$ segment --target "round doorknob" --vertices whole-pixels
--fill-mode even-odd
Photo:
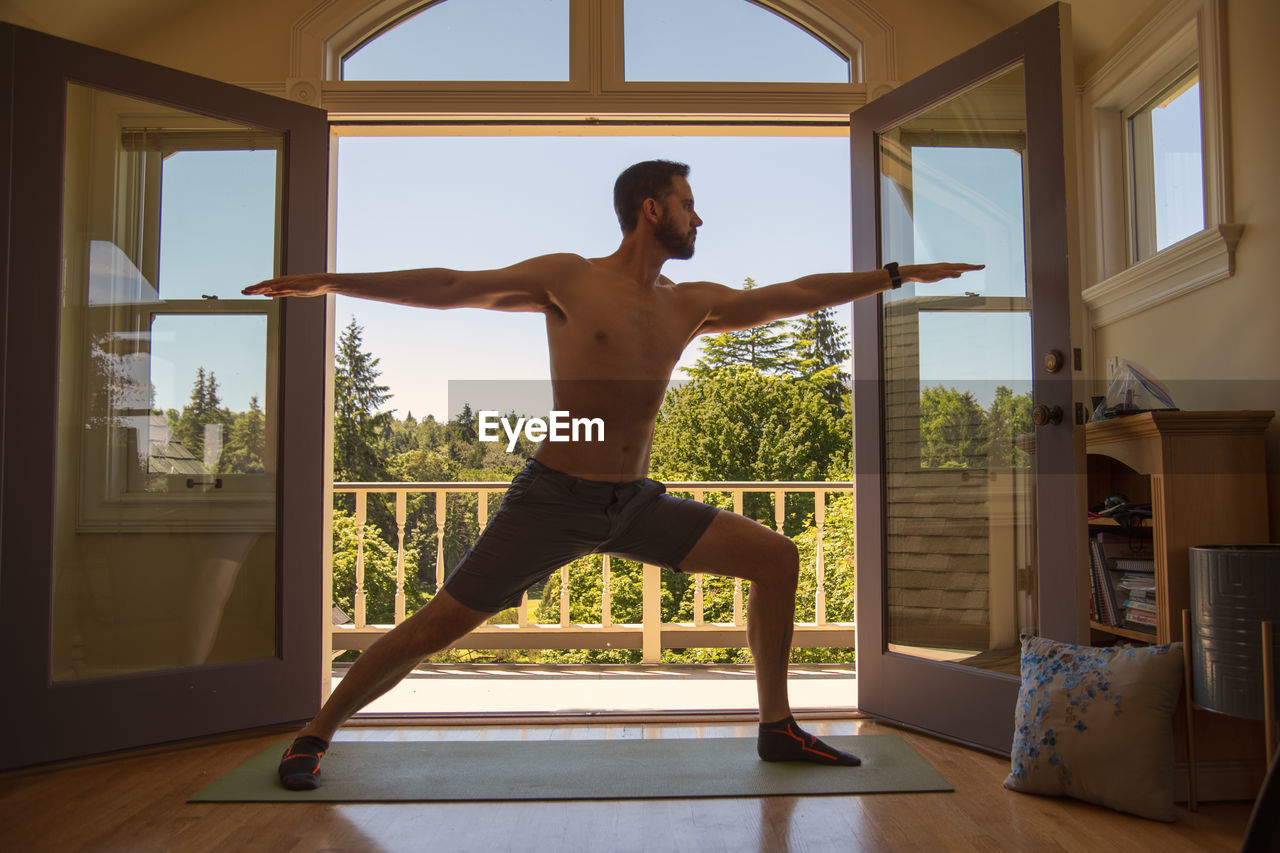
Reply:
[[[1058,406],[1048,406],[1044,404],[1038,404],[1032,409],[1031,416],[1032,423],[1038,426],[1044,426],[1050,424],[1055,425],[1061,423],[1063,416],[1062,409]]]

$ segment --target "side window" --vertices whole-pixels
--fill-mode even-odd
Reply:
[[[1197,68],[1192,68],[1137,109],[1128,119],[1131,207],[1133,242],[1131,257],[1136,261],[1143,260],[1204,229],[1204,174],[1199,76]]]
[[[1235,221],[1231,203],[1231,173],[1225,110],[1223,20],[1222,0],[1171,0],[1129,41],[1117,49],[1084,83],[1082,169],[1083,296],[1092,327],[1099,328],[1233,275],[1234,251],[1244,227]]]

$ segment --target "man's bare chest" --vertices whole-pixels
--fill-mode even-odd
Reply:
[[[684,317],[677,300],[668,292],[622,293],[615,291],[581,294],[566,307],[565,316],[549,323],[549,337],[553,358],[558,354],[583,363],[595,363],[602,366],[624,364],[667,370],[677,361],[690,339],[690,320]]]

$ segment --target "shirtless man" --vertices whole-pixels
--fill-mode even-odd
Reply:
[[[309,789],[317,786],[320,760],[338,726],[413,670],[426,656],[441,651],[503,609],[517,605],[524,591],[578,556],[597,551],[684,571],[740,577],[750,581],[747,622],[748,641],[755,665],[760,718],[758,753],[763,760],[804,760],[822,764],[857,765],[860,759],[828,746],[796,725],[788,702],[787,677],[798,573],[797,549],[789,539],[745,517],[665,493],[665,487],[647,477],[652,435],[667,383],[682,352],[699,335],[742,329],[852,301],[909,281],[932,282],[982,267],[965,264],[906,265],[868,272],[813,275],[747,291],[707,282],[675,284],[660,273],[666,260],[692,258],[699,219],[684,164],[650,160],[625,169],[615,184],[614,203],[624,237],[614,254],[593,260],[567,253],[534,258],[503,269],[466,272],[437,268],[366,274],[316,274],[282,277],[246,288],[244,293],[281,297],[335,293],[425,308],[467,307],[542,313],[546,322],[555,409],[605,422],[603,441],[544,442],[507,491],[499,511],[432,601],[365,651],[283,757],[278,774],[288,789]]]

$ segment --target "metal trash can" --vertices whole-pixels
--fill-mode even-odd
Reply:
[[[1189,548],[1193,698],[1200,707],[1238,717],[1259,720],[1264,717],[1261,623],[1268,620],[1280,627],[1280,545],[1201,546]],[[1276,632],[1273,653],[1276,675],[1280,678],[1280,631]]]

